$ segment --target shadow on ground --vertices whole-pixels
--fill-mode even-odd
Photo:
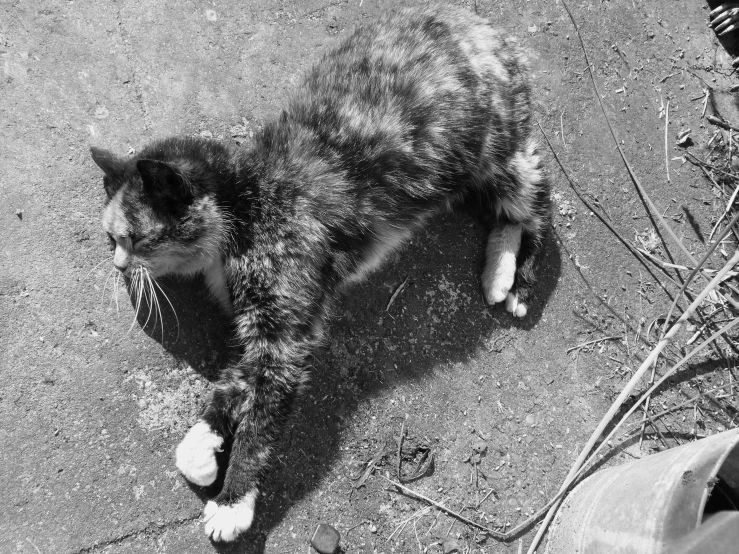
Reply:
[[[480,349],[491,350],[485,342],[497,329],[515,327],[528,330],[537,324],[561,274],[560,247],[551,233],[547,237],[541,262],[538,289],[525,320],[514,320],[501,305],[489,309],[484,305],[479,282],[485,238],[483,229],[466,216],[451,214],[436,217],[408,246],[365,284],[349,289],[340,301],[329,329],[327,345],[314,354],[310,385],[295,407],[295,412],[276,454],[276,462],[257,506],[257,516],[251,531],[233,545],[215,545],[219,552],[262,553],[268,533],[282,521],[290,507],[319,485],[336,461],[344,421],[353,417],[359,404],[405,382],[424,379],[439,366],[464,361]],[[229,320],[208,297],[201,279],[189,281],[165,280],[162,284],[172,306],[162,297],[164,330],[148,316],[148,305],[141,308],[138,318],[146,333],[177,358],[211,381],[216,381],[220,369],[239,354]],[[210,488],[191,488],[204,501],[216,495],[223,476]],[[406,285],[387,311],[391,294],[407,277]],[[355,501],[362,501],[363,490],[354,494]]]

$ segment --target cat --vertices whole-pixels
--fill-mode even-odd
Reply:
[[[309,71],[282,114],[256,133],[251,143],[241,148],[202,138],[168,138],[154,141],[129,158],[93,146],[91,156],[102,171],[107,198],[102,219],[114,252],[113,265],[128,278],[154,283],[160,276],[204,274],[208,289],[233,320],[243,354],[238,362],[224,370],[199,419],[176,448],[176,465],[187,480],[202,487],[213,483],[219,472],[215,454],[230,442],[231,450],[222,491],[204,507],[205,532],[213,541],[232,541],[251,526],[259,490],[294,401],[306,379],[308,355],[320,342],[333,304],[344,286],[363,279],[433,214],[462,204],[474,207],[489,230],[482,281],[483,296],[489,304],[502,302],[515,317],[525,317],[535,282],[537,263],[551,217],[549,191],[532,134],[529,78],[526,59],[514,40],[501,35],[485,20],[463,9],[438,7],[403,11],[354,30]]]

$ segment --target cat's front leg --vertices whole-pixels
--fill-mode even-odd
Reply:
[[[216,453],[221,451],[224,440],[223,436],[216,433],[205,421],[201,420],[191,428],[179,445],[176,451],[176,466],[187,480],[199,486],[209,486],[216,480],[218,469],[216,458]]]
[[[217,477],[218,469],[216,455],[223,450],[224,442],[229,440],[238,423],[237,416],[230,407],[240,405],[241,388],[234,384],[233,372],[227,373],[230,377],[224,379],[217,385],[208,402],[201,418],[187,433],[176,449],[175,460],[176,466],[187,480],[199,486],[208,486],[214,483]]]
[[[215,463],[215,437],[232,437],[231,451],[223,487],[219,495],[207,503],[204,510],[205,533],[214,541],[232,541],[249,529],[253,521],[260,483],[267,472],[272,451],[280,437],[298,388],[303,379],[303,365],[271,359],[270,354],[262,353],[256,366],[249,369],[238,366],[229,371],[229,376],[218,384],[200,422],[193,427],[183,443],[187,443],[191,434],[200,446],[197,469],[209,465],[202,463],[202,459],[210,456]]]

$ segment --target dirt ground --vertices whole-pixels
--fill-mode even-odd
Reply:
[[[0,2],[0,141],[0,377],[0,473],[4,500],[0,515],[0,553],[303,553],[317,523],[330,523],[342,533],[342,544],[348,553],[516,552],[519,542],[499,543],[434,510],[418,513],[426,504],[390,491],[379,473],[395,478],[396,440],[405,421],[407,459],[430,447],[436,455],[433,471],[410,486],[489,527],[513,527],[550,498],[597,422],[645,353],[635,336],[666,307],[666,297],[648,273],[578,201],[546,147],[542,149],[553,188],[556,224],[547,245],[538,294],[527,318],[516,322],[500,307],[486,308],[478,286],[483,238],[480,228],[463,216],[441,216],[365,284],[351,290],[342,301],[327,345],[314,355],[311,383],[280,449],[252,531],[235,545],[214,545],[204,535],[198,517],[212,490],[191,489],[174,468],[173,449],[196,417],[218,368],[233,354],[226,321],[202,293],[202,282],[166,282],[178,321],[165,309],[164,323],[138,318],[124,289],[113,299],[112,267],[98,218],[104,197],[101,175],[88,156],[91,143],[129,153],[153,138],[175,133],[204,135],[248,145],[252,133],[276,113],[310,62],[351,28],[401,4],[382,0],[225,0],[205,3],[116,0]],[[707,26],[707,6],[696,0],[571,1],[606,105],[623,146],[643,184],[690,250],[699,254],[726,201],[674,144],[678,131],[690,127],[694,154],[705,155],[716,129],[702,119],[704,81],[713,87],[726,117],[737,122],[730,61]],[[630,241],[650,243],[650,222],[608,135],[573,27],[559,0],[480,1],[462,3],[519,37],[532,59],[536,116],[570,174]],[[355,480],[368,460],[385,450],[377,471],[355,490]],[[650,452],[650,442],[611,454],[610,464]],[[588,340],[624,336],[567,354],[568,349]],[[665,165],[665,106],[669,100],[668,184]],[[702,432],[720,430],[708,419]],[[527,546],[533,532],[519,536]],[[392,293],[405,285],[388,308]]]

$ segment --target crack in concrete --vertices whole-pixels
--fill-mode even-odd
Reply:
[[[133,530],[117,537],[100,542],[97,542],[90,546],[83,547],[67,554],[88,554],[98,549],[105,548],[109,546],[120,544],[130,539],[135,538],[143,534],[148,533],[157,536],[170,529],[179,527],[187,523],[200,519],[200,511],[194,515],[188,516],[160,524],[152,522],[140,529]]]

